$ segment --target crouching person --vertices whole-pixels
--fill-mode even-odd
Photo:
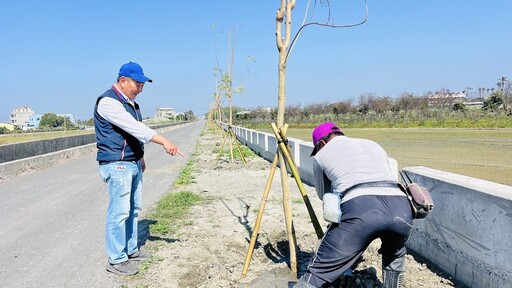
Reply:
[[[294,287],[329,287],[356,263],[372,241],[379,238],[382,242],[379,252],[382,256],[383,277],[384,287],[401,287],[404,278],[406,249],[405,244],[410,234],[413,224],[413,217],[411,207],[405,195],[397,185],[397,181],[388,160],[387,154],[379,144],[369,140],[346,137],[334,123],[326,122],[316,127],[312,134],[314,149],[312,153],[315,185],[318,196],[324,203],[324,218],[331,223],[313,256],[305,273]]]

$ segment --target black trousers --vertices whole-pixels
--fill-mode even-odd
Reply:
[[[331,223],[311,260],[306,273],[302,279],[315,287],[321,287],[325,284],[334,282],[356,262],[373,240],[380,238],[382,242],[379,252],[382,256],[383,268],[394,271],[405,271],[405,257],[406,251],[405,244],[410,234],[413,224],[412,210],[406,197],[398,196],[384,196],[367,195],[354,198],[341,204],[342,215],[340,223]]]

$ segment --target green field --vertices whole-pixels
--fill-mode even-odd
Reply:
[[[94,133],[94,131],[78,130],[69,130],[71,131],[48,132],[29,133],[9,134],[0,135],[0,145],[16,143],[28,141],[40,140],[47,139],[73,136],[78,135],[89,134]]]
[[[389,129],[343,129],[345,135],[350,137],[371,139],[379,143],[388,152],[388,156],[398,161],[399,167],[424,166],[431,168],[482,179],[512,186],[512,129],[455,129],[391,128]],[[311,141],[311,129],[288,129],[288,137]],[[271,129],[258,129],[272,134]]]

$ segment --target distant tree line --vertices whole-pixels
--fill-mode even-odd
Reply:
[[[344,127],[443,127],[451,128],[460,127],[502,128],[512,126],[512,119],[510,91],[494,91],[485,98],[478,98],[472,99],[472,103],[482,103],[475,106],[469,105],[457,98],[451,97],[433,97],[433,95],[450,95],[449,91],[428,92],[421,96],[410,93],[403,93],[395,98],[370,94],[361,95],[357,101],[351,100],[344,100],[332,103],[313,103],[302,106],[298,104],[287,106],[285,110],[286,122],[293,127],[313,127],[318,123],[325,121],[334,121]],[[270,108],[258,107],[254,109],[245,109],[237,106],[233,107],[234,125],[249,127],[265,127],[276,120],[277,111],[274,107]],[[229,109],[225,106],[222,110],[222,115],[227,115]]]
[[[181,114],[176,115],[176,119],[182,121],[192,121],[196,119],[196,117],[191,109]]]
[[[45,113],[41,118],[39,125],[39,129],[42,130],[51,130],[60,129],[73,130],[78,129],[75,125],[75,124],[70,121],[70,119],[64,116],[59,116],[54,113]]]
[[[54,113],[45,113],[41,118],[38,129],[32,129],[24,131],[19,127],[15,127],[13,131],[11,131],[5,127],[0,127],[0,134],[27,133],[68,130],[73,130],[84,129],[88,127],[94,127],[94,119],[82,120],[78,119],[75,124],[68,118],[64,116],[59,116]],[[174,121],[183,122],[187,122],[195,120],[197,118],[194,114],[192,110],[185,111],[187,112],[177,114],[173,120],[169,119],[165,120],[170,122]],[[156,124],[147,120],[151,120],[154,118],[145,118],[143,121],[149,124]],[[163,122],[160,118],[158,122]]]

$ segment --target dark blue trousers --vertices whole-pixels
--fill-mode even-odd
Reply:
[[[405,257],[406,251],[405,244],[410,234],[413,224],[413,219],[411,207],[406,197],[396,196],[384,196],[367,195],[354,198],[341,204],[342,216],[340,223],[331,223],[311,260],[306,273],[302,278],[315,287],[321,287],[336,280],[356,262],[373,240],[380,238],[382,242],[379,252],[382,256],[383,269],[395,271],[405,271]]]

